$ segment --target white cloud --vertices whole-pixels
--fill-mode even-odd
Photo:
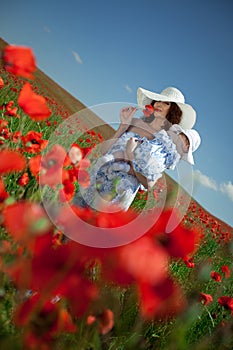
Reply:
[[[127,92],[132,93],[132,89],[128,86],[130,85],[125,84],[127,85],[124,86]]]
[[[232,202],[233,200],[233,183],[232,185],[231,181],[226,182],[228,183],[221,183],[220,186],[220,190],[222,193],[227,195]]]
[[[194,181],[195,181],[206,187],[214,190],[217,191],[218,189],[217,183],[212,179],[206,175],[201,173],[199,170],[195,170],[194,173]]]
[[[51,32],[50,28],[45,25],[44,24],[43,30],[48,33],[50,33]]]
[[[75,59],[79,64],[83,64],[83,62],[81,58],[77,52],[73,51],[72,52],[72,53]]]

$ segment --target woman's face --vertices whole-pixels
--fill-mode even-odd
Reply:
[[[160,101],[156,101],[154,104],[154,116],[157,117],[161,117],[166,118],[167,115],[170,109],[171,105],[171,103],[169,102]]]
[[[170,102],[156,101],[153,106],[154,108],[154,114],[153,112],[155,119],[151,122],[151,126],[157,131],[161,130],[164,126],[165,124],[166,117],[170,109],[171,105],[171,103]]]

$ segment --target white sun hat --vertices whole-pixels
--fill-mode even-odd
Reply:
[[[199,133],[194,129],[189,129],[187,130],[183,130],[183,132],[187,137],[189,140],[190,145],[189,148],[188,153],[184,153],[182,157],[182,159],[183,159],[193,165],[194,163],[193,152],[195,152],[200,145],[201,141],[201,139]]]
[[[201,138],[198,132],[194,129],[188,129],[186,130],[182,129],[180,125],[176,124],[175,124],[170,127],[169,131],[171,131],[177,134],[183,133],[184,134],[185,134],[189,141],[189,149],[187,153],[183,153],[182,158],[184,160],[193,165],[194,163],[193,152],[195,152],[198,148],[199,147],[201,142]]]
[[[137,102],[140,108],[145,108],[145,105],[150,104],[153,100],[158,101],[175,102],[179,106],[182,112],[181,122],[178,124],[184,129],[191,129],[194,125],[196,121],[196,113],[191,105],[185,103],[185,99],[181,91],[174,87],[168,87],[159,94],[145,89],[140,86],[137,90]]]

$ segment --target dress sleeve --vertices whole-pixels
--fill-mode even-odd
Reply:
[[[162,174],[166,169],[174,169],[180,158],[175,145],[165,131],[160,131],[162,132],[157,133],[154,139],[150,140],[143,138],[142,143],[138,146],[134,152],[134,159],[132,162],[135,171],[140,173],[144,176],[150,181],[156,181]]]

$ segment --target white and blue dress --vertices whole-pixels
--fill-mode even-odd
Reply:
[[[130,167],[127,161],[121,160],[115,160],[113,154],[116,152],[125,150],[128,140],[133,137],[137,138],[140,142],[134,151],[134,159],[132,163],[134,170],[140,173],[150,181],[155,181],[161,177],[165,169],[174,169],[180,158],[175,145],[165,130],[162,130],[154,134],[154,137],[151,141],[144,137],[141,137],[133,132],[126,132],[116,141],[107,154],[99,158],[91,168],[90,175],[91,180],[90,185],[87,189],[81,189],[81,194],[84,200],[87,204],[95,209],[99,202],[104,200],[105,204],[110,205],[117,205],[123,210],[127,210],[133,201],[140,186],[140,184],[136,177],[128,173]]]

